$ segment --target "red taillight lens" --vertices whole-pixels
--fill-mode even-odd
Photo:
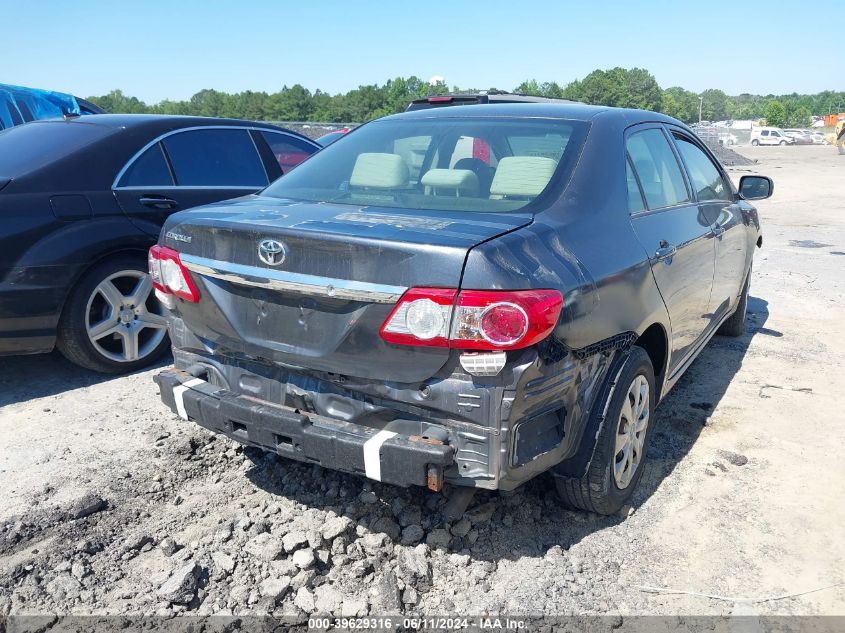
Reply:
[[[414,288],[407,291],[386,320],[380,332],[383,339],[391,343],[408,345],[449,347],[459,349],[488,350],[519,349],[535,344],[549,335],[557,322],[564,301],[560,292],[553,290],[501,291],[464,290],[459,293],[453,289]]]
[[[154,287],[162,292],[172,294],[190,302],[199,302],[199,293],[188,271],[182,263],[178,252],[167,247],[156,245],[150,249],[148,258],[149,272]]]

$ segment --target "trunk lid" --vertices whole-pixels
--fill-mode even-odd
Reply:
[[[413,382],[426,380],[436,374],[449,357],[449,349],[390,345],[381,340],[378,330],[405,289],[416,286],[459,287],[467,252],[476,245],[531,223],[532,215],[403,210],[318,203],[301,203],[258,196],[172,215],[162,231],[162,243],[179,251],[199,286],[200,303],[179,303],[185,326],[221,353],[235,353],[289,365],[368,379]]]

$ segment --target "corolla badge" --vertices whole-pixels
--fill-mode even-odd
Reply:
[[[286,258],[286,249],[283,243],[274,239],[261,239],[258,244],[258,251],[259,259],[266,264],[272,266],[277,266],[282,264]]]

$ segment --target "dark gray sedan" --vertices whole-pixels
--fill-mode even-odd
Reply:
[[[182,417],[241,442],[296,459],[399,485],[423,485],[438,491],[445,482],[466,487],[510,490],[544,471],[552,471],[562,499],[571,506],[606,514],[619,510],[641,478],[654,409],[716,332],[736,336],[743,332],[753,251],[762,241],[757,211],[747,201],[771,196],[771,179],[744,175],[737,190],[708,149],[679,121],[651,112],[576,105],[522,104],[441,108],[390,116],[356,129],[256,195],[170,216],[149,261],[153,281],[168,309],[176,366],[157,375],[163,400]]]

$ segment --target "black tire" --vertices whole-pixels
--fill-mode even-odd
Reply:
[[[145,259],[141,256],[119,255],[99,263],[86,272],[71,291],[63,309],[58,328],[57,348],[70,362],[99,373],[117,374],[132,372],[147,366],[159,359],[167,352],[170,342],[166,333],[158,344],[151,343],[140,357],[134,360],[117,361],[104,355],[92,342],[88,334],[89,302],[100,284],[113,275],[127,271],[146,274],[147,268]],[[161,313],[161,306],[151,292],[145,306]],[[116,335],[111,336],[116,340],[120,337]]]
[[[616,514],[629,500],[642,476],[651,432],[653,426],[654,406],[657,399],[654,371],[650,358],[643,348],[634,345],[628,353],[621,368],[616,375],[615,380],[604,389],[602,397],[595,404],[591,415],[604,417],[589,467],[585,475],[579,478],[554,475],[558,495],[566,506],[603,515]],[[638,376],[644,377],[649,387],[648,399],[649,419],[639,457],[639,463],[625,488],[620,488],[614,476],[614,465],[617,461],[616,440],[619,432],[623,406],[629,395],[629,390]],[[583,441],[592,441],[588,436]]]
[[[753,139],[751,142],[751,145],[754,146],[759,146],[759,142],[757,139]]]
[[[779,143],[782,147],[783,146],[787,145],[787,141],[783,140]]]
[[[838,153],[841,155],[845,155],[845,134],[843,134],[843,135],[839,137],[837,141]]]
[[[750,282],[750,271],[749,271],[737,306],[734,312],[718,329],[717,334],[725,336],[734,337],[742,336],[745,332],[745,324],[747,312],[748,298]]]

